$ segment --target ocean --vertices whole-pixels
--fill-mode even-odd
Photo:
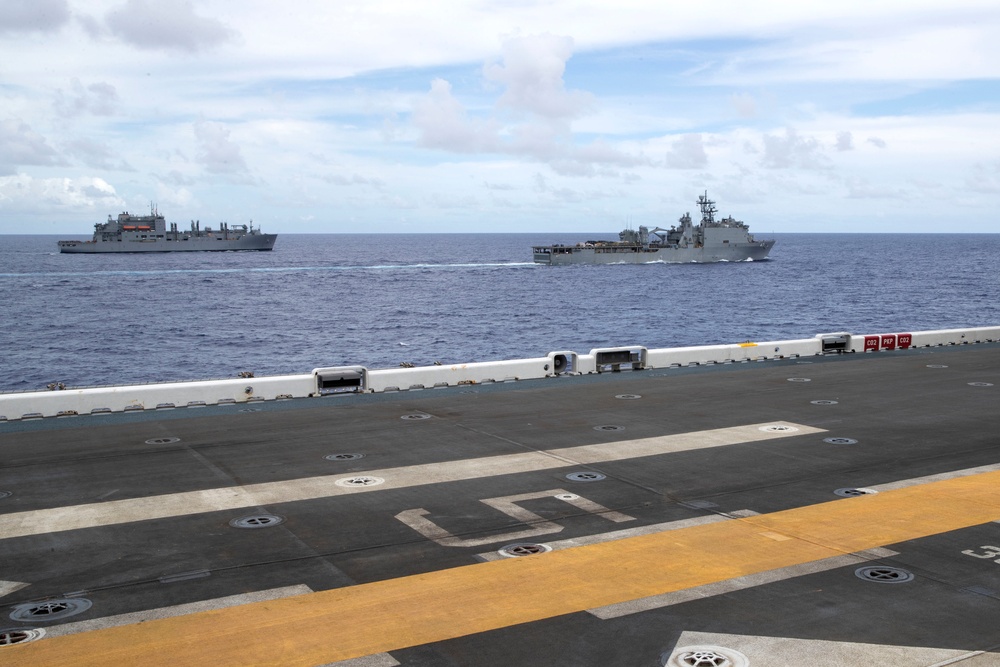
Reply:
[[[804,338],[825,332],[886,333],[1000,324],[1000,235],[778,234],[769,261],[710,264],[668,264],[546,267],[531,263],[531,245],[582,242],[595,234],[426,234],[404,235],[280,234],[273,252],[80,255],[58,254],[55,235],[0,235],[0,391],[36,390],[56,381],[71,387],[235,377],[245,370],[259,376],[308,372],[319,366],[362,365],[371,368],[474,362],[543,356],[553,351],[587,352],[596,347],[643,345],[648,348]]]

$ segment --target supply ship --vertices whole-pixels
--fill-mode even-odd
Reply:
[[[277,234],[264,234],[259,228],[255,229],[252,222],[248,225],[230,225],[222,222],[217,229],[207,226],[202,228],[199,221],[192,221],[190,229],[181,231],[176,223],[169,223],[169,229],[164,217],[152,206],[149,215],[134,215],[124,211],[114,219],[109,215],[106,223],[96,223],[92,241],[69,240],[59,241],[58,246],[61,253],[116,253],[210,251],[272,250]]]
[[[552,265],[591,264],[695,263],[754,261],[766,260],[775,240],[757,240],[750,234],[748,224],[728,216],[716,221],[715,202],[708,199],[707,191],[697,199],[702,217],[698,224],[693,223],[689,212],[679,218],[679,224],[667,229],[656,227],[651,230],[641,225],[638,230],[626,229],[619,233],[619,241],[589,241],[572,246],[558,245],[532,247],[534,263]]]

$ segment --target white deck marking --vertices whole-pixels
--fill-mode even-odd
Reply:
[[[744,655],[752,666],[766,665],[770,667],[842,667],[846,665],[878,665],[882,667],[942,667],[982,655],[983,651],[946,648],[933,648],[776,637],[708,633],[683,631],[678,639],[672,657],[685,647],[702,646],[719,646],[738,651]],[[969,661],[968,666],[996,664],[987,658],[986,662]]]
[[[991,464],[983,466],[953,471],[904,480],[866,487],[881,492],[939,481],[975,475],[1000,470],[1000,464]]]
[[[479,501],[531,526],[530,528],[504,533],[496,533],[477,538],[458,538],[426,517],[429,513],[426,509],[420,508],[402,511],[394,517],[424,536],[446,547],[474,547],[493,543],[515,541],[563,531],[563,526],[547,520],[531,511],[518,505],[517,502],[546,498],[555,498],[572,505],[589,513],[616,523],[632,521],[636,518],[609,509],[599,504],[561,489],[550,490],[485,499]]]
[[[6,596],[28,586],[28,583],[11,581],[6,581],[0,580],[0,597]]]
[[[322,667],[397,667],[401,664],[388,653],[381,653],[367,656],[340,661],[321,666]]]
[[[362,474],[385,479],[384,483],[377,485],[340,486],[335,483],[344,476],[329,475],[283,481],[178,493],[0,515],[0,539],[33,535],[251,507],[258,507],[358,493],[369,493],[401,488],[547,470],[578,464],[584,465],[698,449],[770,440],[826,432],[822,429],[784,422],[758,424],[543,451],[529,452],[367,471]]]

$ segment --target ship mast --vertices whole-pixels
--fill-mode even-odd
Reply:
[[[715,202],[707,198],[707,189],[705,193],[698,198],[698,202],[702,215],[702,223],[708,222],[709,223],[714,223],[714,213],[718,212],[715,206]]]

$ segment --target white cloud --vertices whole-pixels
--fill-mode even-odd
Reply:
[[[103,82],[92,83],[85,88],[78,78],[73,78],[71,82],[71,93],[64,93],[62,89],[57,90],[54,104],[57,113],[65,117],[72,117],[87,113],[100,116],[109,116],[116,113],[119,101],[116,89],[113,85]]]
[[[335,185],[349,186],[360,185],[369,186],[377,190],[383,190],[386,185],[382,179],[375,177],[368,177],[357,173],[353,173],[349,176],[342,174],[333,174],[321,177],[323,181]]]
[[[708,158],[702,140],[701,133],[684,134],[673,142],[671,149],[666,153],[666,165],[671,168],[684,169],[697,169],[704,168],[708,163]]]
[[[193,186],[197,181],[194,177],[187,176],[177,169],[173,169],[159,178],[160,183],[165,185],[180,186]]]
[[[156,206],[162,210],[178,211],[185,210],[190,210],[195,207],[196,203],[193,193],[186,187],[172,187],[169,183],[161,181],[157,184],[155,189],[156,197],[155,202]]]
[[[1000,77],[1000,45],[995,38],[1000,19],[996,12],[965,12],[958,6],[921,7],[913,6],[907,10],[888,3],[869,5],[866,12],[848,3],[837,3],[841,7],[829,6],[824,10],[842,13],[826,21],[818,14],[810,21],[798,16],[769,28],[767,32],[783,34],[779,42],[768,40],[765,44],[728,56],[727,60],[704,75],[711,83],[739,85],[785,85],[795,82],[882,81],[918,81],[989,78]],[[796,22],[803,28],[800,32],[788,31]]]
[[[913,198],[913,194],[906,189],[894,186],[878,185],[857,177],[852,177],[847,180],[847,197],[854,199],[895,199],[908,200]]]
[[[462,105],[451,93],[452,87],[448,81],[439,78],[432,81],[430,90],[426,96],[417,100],[413,112],[413,123],[420,131],[420,144],[427,147],[462,153],[498,151],[498,126],[496,121],[471,119]]]
[[[18,119],[0,120],[0,175],[14,174],[18,166],[24,165],[49,166],[66,164],[64,159],[51,147],[43,136],[35,131],[26,123]]]
[[[39,201],[56,210],[64,210],[91,215],[122,207],[126,204],[112,185],[99,177],[59,178],[37,179],[23,173],[14,176],[0,177],[0,204],[6,211],[34,211]]]
[[[156,0],[127,0],[126,4],[107,13],[105,20],[112,33],[128,44],[143,50],[161,50],[194,53],[212,49],[235,38],[235,32],[217,19],[196,15],[192,3],[182,0],[164,2]]]
[[[842,131],[837,133],[836,143],[835,146],[838,151],[848,151],[853,149],[853,136],[851,132],[847,131]]]
[[[5,0],[0,15],[0,34],[27,32],[40,32],[44,33],[56,31],[69,21],[70,15],[69,7],[66,0]]]
[[[247,166],[239,146],[230,140],[230,130],[220,123],[202,120],[194,123],[194,132],[198,142],[199,150],[196,158],[199,163],[203,164],[210,173],[221,174],[239,174],[247,171]]]
[[[754,118],[757,114],[757,107],[755,99],[749,93],[735,93],[730,98],[733,105],[739,116],[743,118]]]
[[[423,146],[460,153],[498,153],[521,156],[548,163],[556,172],[565,175],[590,176],[615,173],[610,167],[631,166],[650,163],[646,156],[629,154],[600,139],[584,144],[577,144],[571,130],[570,120],[593,106],[593,95],[583,91],[567,91],[563,79],[566,63],[572,54],[572,40],[548,35],[509,38],[503,45],[504,61],[484,65],[484,74],[490,81],[503,84],[503,91],[496,100],[493,115],[474,118],[453,94],[451,83],[440,78],[432,81],[430,91],[415,102],[412,121],[419,132],[418,143]],[[513,117],[503,112],[508,110],[516,112]]]
[[[108,170],[135,171],[132,167],[118,157],[115,153],[107,144],[86,138],[80,138],[69,141],[65,146],[65,153],[82,161],[86,166],[99,169]]]
[[[765,167],[777,169],[797,168],[810,169],[825,168],[829,166],[829,161],[823,153],[819,141],[813,137],[801,136],[793,128],[786,128],[784,136],[764,134],[762,138],[764,153],[760,163]]]
[[[485,79],[504,85],[504,92],[496,103],[501,107],[506,107],[518,112],[525,111],[550,119],[567,119],[576,117],[586,112],[594,103],[593,95],[583,91],[567,90],[563,79],[567,61],[573,53],[573,38],[544,34],[538,35],[512,37],[503,42],[503,63],[488,63],[483,69]]]
[[[969,175],[966,179],[966,183],[969,189],[975,192],[985,194],[1000,194],[1000,161],[994,161],[992,162],[981,162],[974,164]]]

